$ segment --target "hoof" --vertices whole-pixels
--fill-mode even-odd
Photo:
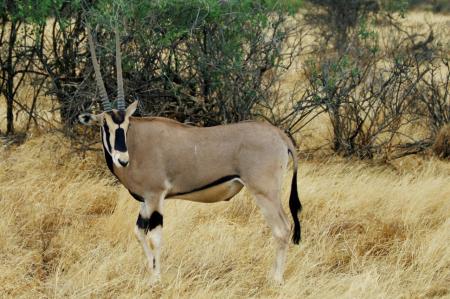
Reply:
[[[276,271],[271,271],[271,273],[269,275],[269,281],[275,286],[280,286],[284,284],[284,282],[283,275],[275,272]]]
[[[150,285],[152,286],[160,282],[161,282],[161,275],[158,273],[153,273],[150,278]]]
[[[272,277],[272,279],[271,279],[273,284],[276,286],[282,286],[284,283],[284,279],[281,277]]]

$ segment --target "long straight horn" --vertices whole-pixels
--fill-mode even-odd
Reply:
[[[104,111],[108,112],[112,110],[112,106],[109,100],[100,70],[100,66],[97,59],[96,54],[95,48],[93,40],[91,33],[91,29],[88,25],[87,28],[87,32],[90,51],[91,55],[91,59],[93,64],[97,86],[99,89],[99,91]]]
[[[125,110],[126,106],[125,100],[124,97],[124,91],[123,80],[122,71],[120,43],[120,39],[119,32],[117,24],[116,23],[115,30],[116,54],[116,62],[117,84],[118,91],[117,96],[117,106],[118,110]]]

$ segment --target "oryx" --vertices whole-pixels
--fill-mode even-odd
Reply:
[[[292,157],[294,169],[289,204],[294,223],[292,240],[296,244],[300,242],[301,232],[298,215],[302,208],[297,191],[297,169],[298,161],[294,144],[281,130],[267,123],[251,121],[205,128],[186,125],[170,119],[157,117],[132,117],[137,107],[136,101],[126,108],[123,85],[119,36],[116,28],[116,62],[118,93],[118,109],[113,109],[107,95],[96,56],[93,39],[88,27],[88,39],[95,76],[104,111],[97,115],[84,113],[79,116],[80,122],[87,125],[98,124],[101,129],[102,142],[106,163],[110,170],[141,205],[135,228],[135,232],[142,245],[148,260],[150,270],[157,279],[160,275],[160,250],[164,200],[173,198],[208,203],[229,200],[245,186],[254,195],[255,199],[270,227],[277,244],[276,260],[273,271],[273,279],[278,282],[282,282],[290,231],[290,227],[280,199],[283,176],[287,168],[289,153]]]

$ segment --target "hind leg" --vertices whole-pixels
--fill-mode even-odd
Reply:
[[[273,236],[276,242],[276,257],[272,272],[272,277],[276,283],[282,283],[289,240],[289,227],[286,215],[284,212],[277,191],[277,194],[268,195],[260,193],[255,194],[256,203],[260,208],[272,231]]]
[[[290,226],[280,200],[284,173],[285,175],[288,159],[287,147],[283,144],[273,143],[267,152],[263,152],[261,155],[247,154],[243,156],[241,162],[246,165],[240,169],[241,177],[244,184],[253,195],[272,232],[272,234],[276,242],[276,257],[272,273],[272,278],[278,283],[283,282],[283,277],[290,232]]]

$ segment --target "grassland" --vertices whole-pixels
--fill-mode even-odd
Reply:
[[[143,253],[132,232],[139,206],[120,185],[116,184],[101,162],[101,154],[93,153],[84,158],[73,154],[67,141],[56,134],[43,134],[12,150],[1,150],[0,175],[0,290],[1,296],[30,298],[45,297],[104,297],[179,297],[184,298],[227,297],[330,298],[422,298],[450,296],[450,249],[448,245],[450,228],[450,164],[438,160],[409,158],[390,166],[379,166],[356,162],[344,162],[334,158],[323,162],[304,161],[300,163],[300,194],[305,208],[302,217],[304,239],[301,246],[290,246],[284,287],[270,285],[266,278],[274,253],[270,232],[252,199],[246,192],[242,192],[229,203],[199,204],[169,200],[165,206],[162,282],[151,287]],[[287,177],[284,192],[285,204],[289,190]]]
[[[0,297],[11,298],[156,298],[237,298],[242,297],[271,298],[419,298],[450,297],[450,163],[429,157],[408,157],[383,165],[344,160],[334,157],[300,161],[299,190],[304,209],[302,214],[303,240],[300,246],[290,245],[284,286],[274,286],[267,281],[267,274],[274,257],[273,241],[269,229],[250,195],[243,191],[228,203],[200,204],[178,201],[166,201],[164,217],[164,240],[162,260],[162,281],[151,287],[143,252],[133,232],[138,210],[138,204],[107,170],[100,152],[90,152],[85,157],[75,154],[68,139],[55,132],[34,132],[23,145],[0,148]],[[303,149],[320,145],[329,137],[329,128],[323,119],[319,119],[303,131],[298,141]],[[283,193],[286,212],[290,178],[289,172]],[[448,18],[437,19],[448,25]]]

